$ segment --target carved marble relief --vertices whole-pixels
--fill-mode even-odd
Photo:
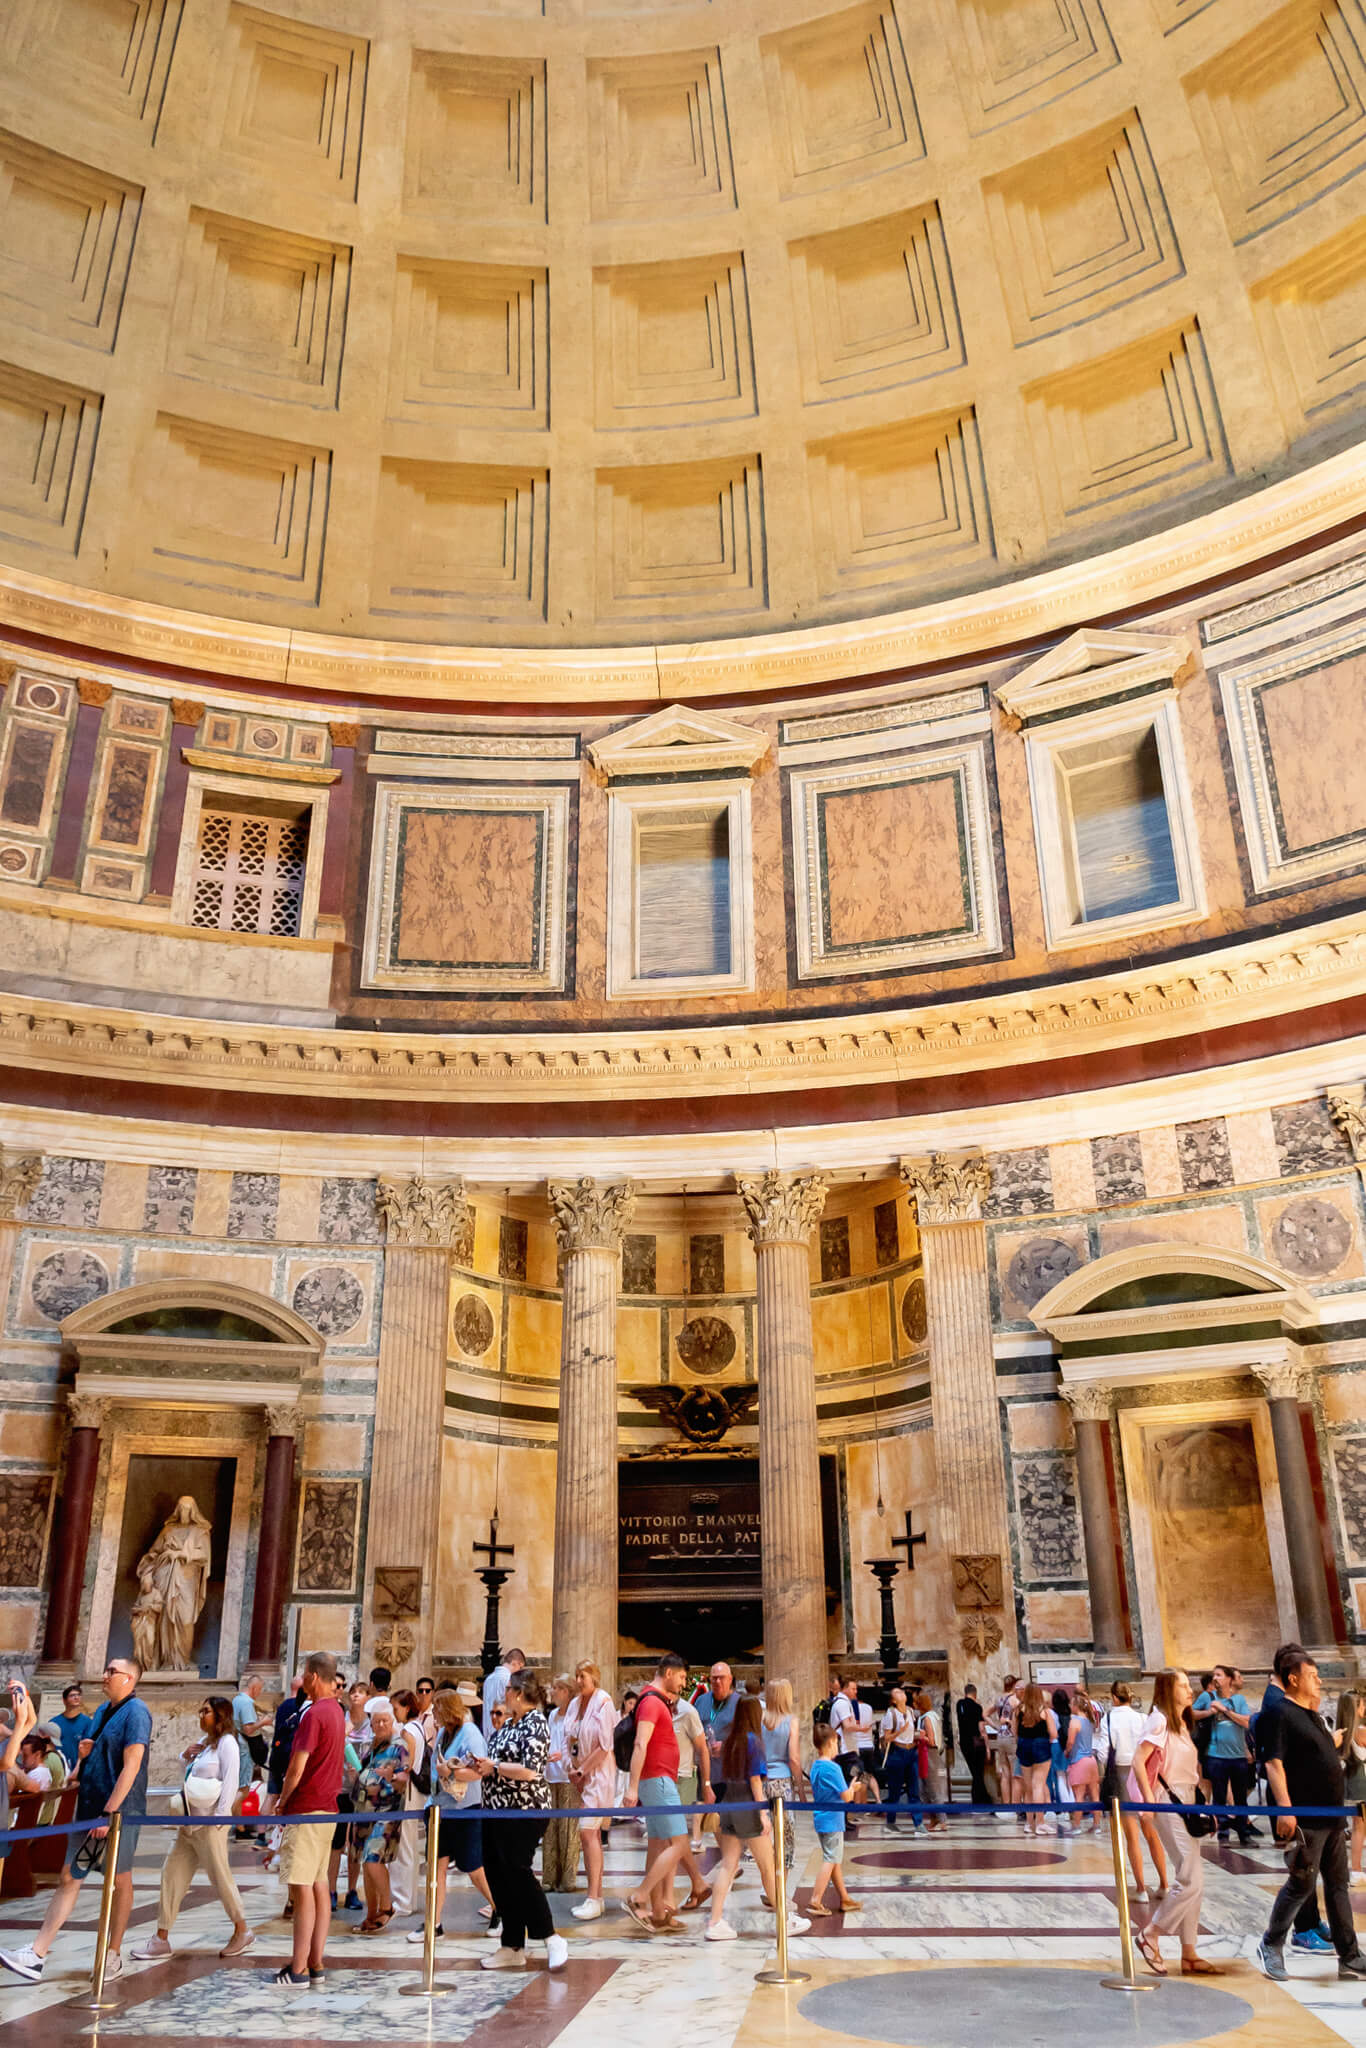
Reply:
[[[719,1234],[697,1234],[689,1238],[689,1290],[696,1295],[713,1295],[725,1293],[724,1253],[724,1237]]]
[[[1140,1138],[1136,1132],[1114,1137],[1096,1138],[1091,1141],[1091,1159],[1097,1204],[1103,1206],[1141,1201],[1147,1196]]]
[[[720,1317],[705,1314],[692,1316],[677,1333],[675,1345],[680,1360],[687,1369],[697,1375],[705,1377],[720,1374],[734,1360],[737,1347],[734,1329]]]
[[[358,1481],[304,1480],[295,1579],[297,1591],[349,1595],[355,1592],[357,1536],[360,1490]]]
[[[898,1204],[894,1200],[875,1204],[874,1213],[875,1262],[879,1268],[897,1264],[900,1254]]]
[[[820,1274],[822,1282],[833,1282],[849,1279],[851,1271],[851,1260],[848,1218],[843,1216],[821,1218],[819,1229]]]
[[[380,1233],[376,1204],[376,1184],[374,1180],[341,1178],[329,1178],[322,1181],[319,1210],[319,1240],[328,1244],[373,1243],[378,1241]]]
[[[1054,1207],[1050,1165],[1047,1147],[1039,1146],[989,1156],[990,1189],[982,1210],[985,1217],[993,1218],[1046,1212]]]
[[[1271,1251],[1274,1258],[1291,1272],[1310,1278],[1322,1278],[1331,1274],[1344,1262],[1352,1246],[1352,1228],[1343,1211],[1330,1201],[1314,1196],[1308,1196],[1289,1202],[1279,1214],[1271,1230]]]
[[[42,1318],[55,1324],[85,1305],[109,1292],[111,1283],[108,1270],[93,1254],[76,1247],[51,1252],[38,1262],[33,1272],[31,1291],[35,1309]]]
[[[154,1166],[149,1169],[145,1201],[143,1227],[147,1231],[159,1234],[186,1235],[192,1231],[198,1178],[196,1169],[170,1166]]]
[[[456,1300],[452,1313],[451,1329],[456,1345],[469,1358],[482,1358],[492,1346],[495,1334],[494,1316],[486,1302],[472,1293],[465,1293]]]
[[[338,1338],[353,1330],[361,1320],[365,1309],[365,1291],[355,1274],[340,1266],[327,1265],[314,1268],[302,1275],[294,1288],[292,1302],[294,1309],[324,1337]]]
[[[527,1276],[528,1225],[524,1219],[501,1215],[499,1222],[499,1277],[506,1280],[525,1281]]]
[[[1075,1271],[1081,1263],[1076,1250],[1059,1238],[1048,1235],[1029,1240],[1014,1253],[1008,1269],[1007,1283],[1012,1294],[1028,1308],[1032,1308],[1060,1281]]]
[[[1226,1124],[1222,1116],[1176,1126],[1177,1151],[1185,1193],[1197,1193],[1208,1189],[1233,1185],[1234,1176]]]
[[[229,1199],[226,1235],[231,1238],[273,1239],[275,1235],[279,1200],[279,1175],[265,1173],[240,1172],[233,1174]]]
[[[1307,1102],[1273,1107],[1271,1113],[1273,1134],[1282,1173],[1287,1177],[1341,1166],[1351,1161],[1352,1151],[1347,1138],[1334,1122],[1325,1100],[1317,1099]]]
[[[63,1224],[69,1227],[89,1229],[97,1227],[106,1165],[100,1160],[54,1157],[44,1159],[42,1178],[29,1203],[29,1216],[34,1222]]]
[[[44,1541],[53,1482],[52,1475],[0,1474],[0,1587],[33,1587],[41,1584]]]
[[[926,1297],[923,1279],[916,1276],[907,1286],[901,1300],[900,1317],[903,1332],[912,1346],[918,1347],[925,1342],[928,1328]]]
[[[656,1293],[657,1271],[657,1242],[654,1236],[629,1233],[623,1239],[622,1262],[622,1293],[634,1295],[652,1295]]]
[[[1070,1458],[1042,1457],[1015,1460],[1014,1469],[1020,1536],[1028,1574],[1032,1579],[1065,1580],[1081,1577],[1083,1565],[1073,1469]]]

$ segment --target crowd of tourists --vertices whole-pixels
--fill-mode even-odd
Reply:
[[[131,1955],[148,1962],[173,1954],[172,1932],[196,1870],[209,1877],[231,1926],[222,1956],[242,1956],[255,1942],[229,1862],[229,1830],[255,1843],[287,1888],[292,1954],[272,1978],[283,1990],[321,1989],[333,1912],[364,1938],[417,1911],[427,1809],[437,1807],[435,1895],[443,1907],[451,1869],[469,1878],[492,1941],[483,1969],[525,1969],[529,1944],[543,1944],[552,1972],[569,1957],[547,1894],[584,1892],[571,1917],[592,1921],[606,1913],[604,1847],[610,1828],[644,1826],[644,1867],[616,1905],[650,1934],[678,1934],[698,1914],[707,1941],[734,1941],[738,1930],[725,1911],[747,1852],[755,1863],[764,1908],[776,1914],[789,1889],[775,1865],[775,1792],[810,1809],[820,1858],[805,1914],[788,1910],[788,1933],[808,1933],[814,1919],[861,1909],[844,1880],[844,1840],[858,1826],[943,1830],[949,1802],[949,1705],[922,1689],[893,1688],[876,1710],[853,1677],[835,1679],[804,1730],[785,1679],[738,1681],[723,1661],[695,1688],[681,1656],[663,1656],[649,1681],[614,1703],[591,1659],[545,1685],[513,1649],[482,1684],[394,1686],[383,1668],[348,1686],[330,1654],[309,1655],[290,1694],[270,1716],[255,1678],[201,1702],[198,1737],[183,1750],[182,1824],[169,1836],[155,1930]],[[1162,1942],[1175,1942],[1181,1974],[1218,1974],[1197,1951],[1207,1838],[1266,1840],[1250,1809],[1255,1795],[1287,1862],[1258,1957],[1268,1976],[1285,1977],[1284,1945],[1336,1956],[1341,1978],[1366,1978],[1350,1905],[1366,1835],[1366,1696],[1344,1692],[1330,1728],[1312,1654],[1287,1644],[1254,1712],[1234,1667],[1157,1673],[1146,1711],[1123,1682],[1101,1700],[1076,1684],[1047,1692],[1012,1676],[987,1704],[968,1686],[951,1716],[971,1792],[959,1811],[994,1810],[1029,1834],[1095,1831],[1115,1797],[1153,1810],[1121,1817],[1136,1902],[1151,1908],[1136,1938],[1149,1970],[1168,1975]],[[104,1672],[104,1702],[92,1716],[74,1685],[51,1721],[20,1682],[10,1683],[8,1725],[0,1727],[0,1821],[14,1796],[38,1800],[41,1825],[74,1776],[78,1823],[41,1927],[28,1946],[0,1952],[4,1969],[35,1982],[88,1874],[102,1870],[114,1813],[124,1814],[114,1875],[108,1974],[122,1972],[139,1819],[147,1810],[152,1715],[138,1694],[139,1664],[115,1657]],[[1360,1816],[1290,1815],[1277,1809],[1349,1806]],[[1216,1816],[1206,1803],[1246,1810]]]

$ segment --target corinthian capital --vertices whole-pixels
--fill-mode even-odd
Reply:
[[[1062,1396],[1071,1407],[1075,1422],[1104,1422],[1110,1420],[1114,1395],[1114,1388],[1106,1382],[1086,1382],[1075,1384],[1064,1384],[1060,1389]]]
[[[548,1200],[555,1217],[559,1247],[566,1253],[595,1248],[618,1251],[633,1213],[638,1188],[632,1182],[610,1183],[583,1176],[576,1182],[551,1182],[547,1188]]]
[[[1363,1091],[1359,1087],[1351,1093],[1340,1091],[1329,1091],[1326,1098],[1330,1116],[1333,1122],[1349,1141],[1354,1159],[1366,1162],[1366,1105],[1362,1100]]]
[[[300,1419],[296,1402],[267,1404],[265,1411],[267,1437],[296,1437]]]
[[[386,1224],[387,1241],[390,1245],[441,1248],[454,1246],[469,1218],[463,1180],[437,1181],[418,1176],[407,1180],[380,1179],[377,1184],[376,1205]]]
[[[828,1183],[823,1173],[787,1174],[770,1169],[759,1176],[737,1177],[736,1186],[747,1215],[747,1230],[756,1249],[771,1244],[798,1242],[804,1245],[824,1206]]]
[[[37,1185],[42,1172],[42,1158],[40,1154],[12,1152],[0,1146],[0,1220],[17,1220]]]
[[[1254,1363],[1250,1369],[1262,1386],[1268,1400],[1290,1399],[1298,1402],[1310,1399],[1313,1391],[1314,1379],[1313,1369],[1301,1361],[1288,1358],[1263,1364]]]
[[[922,1225],[981,1220],[983,1203],[989,1191],[990,1179],[987,1161],[981,1155],[953,1157],[933,1153],[928,1159],[900,1161],[900,1173],[917,1205],[918,1220]]]
[[[68,1420],[72,1429],[101,1429],[110,1407],[110,1401],[106,1397],[72,1391],[68,1397]]]

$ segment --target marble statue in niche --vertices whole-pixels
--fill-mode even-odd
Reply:
[[[206,1602],[210,1566],[212,1525],[191,1495],[182,1495],[151,1546],[135,1566],[140,1591],[131,1613],[135,1657],[148,1669],[180,1671],[195,1668],[191,1654],[194,1630]]]
[[[1271,1232],[1272,1254],[1292,1272],[1311,1277],[1329,1275],[1344,1261],[1351,1247],[1352,1233],[1348,1220],[1339,1208],[1323,1198],[1308,1196],[1290,1202],[1276,1219]]]
[[[1032,1308],[1060,1281],[1076,1271],[1081,1262],[1076,1251],[1062,1240],[1054,1237],[1040,1237],[1029,1240],[1014,1253],[1008,1269],[1007,1282],[1011,1293],[1026,1307]]]
[[[33,1274],[32,1295],[36,1310],[45,1320],[56,1323],[109,1291],[110,1279],[107,1269],[93,1254],[74,1248],[51,1253],[39,1262]]]
[[[41,1583],[43,1548],[52,1483],[51,1475],[35,1476],[9,1474],[0,1476],[0,1587],[32,1587]]]
[[[1160,1579],[1167,1659],[1206,1665],[1234,1654],[1245,1663],[1270,1661],[1279,1627],[1255,1438],[1249,1420],[1232,1419],[1188,1425],[1154,1434],[1148,1441],[1154,1549]]]
[[[313,1268],[300,1278],[293,1292],[293,1308],[324,1337],[337,1337],[353,1329],[361,1319],[364,1309],[364,1290],[355,1275],[339,1265]]]

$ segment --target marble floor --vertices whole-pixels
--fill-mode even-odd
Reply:
[[[420,1951],[405,1940],[411,1919],[374,1938],[355,1934],[356,1914],[335,1919],[325,1987],[317,1993],[277,1993],[267,1979],[289,1950],[282,1888],[246,1849],[233,1856],[257,1945],[245,1958],[218,1960],[227,1931],[218,1903],[201,1880],[188,1896],[169,1961],[131,1963],[109,1988],[110,2010],[87,2010],[97,1895],[90,1885],[38,1985],[0,1977],[0,2048],[75,2048],[99,2039],[171,2048],[194,2042],[397,2043],[467,2044],[467,2048],[596,2048],[689,2031],[714,2048],[842,2048],[869,2042],[904,2048],[1045,2048],[1098,2034],[1127,2048],[1216,2041],[1224,2048],[1366,2047],[1362,1988],[1337,1982],[1335,1959],[1288,1954],[1289,1986],[1272,1985],[1256,1970],[1253,1954],[1282,1865],[1271,1849],[1208,1849],[1201,1951],[1226,1971],[1209,1982],[1173,1977],[1139,1999],[1101,1988],[1119,1960],[1118,1909],[1106,1837],[1026,1839],[1013,1822],[966,1818],[933,1840],[865,1822],[847,1847],[846,1878],[863,1911],[816,1921],[790,1948],[807,1981],[777,1988],[754,1982],[772,1953],[772,1919],[759,1902],[757,1875],[747,1863],[727,1909],[742,1938],[709,1945],[695,1916],[682,1936],[649,1936],[616,1907],[586,1926],[570,1918],[571,1897],[555,1898],[556,1918],[571,1943],[568,1967],[552,1976],[537,1950],[525,1974],[482,1973],[478,1959],[490,1949],[465,1880],[453,1883],[438,1951],[438,2000],[402,1995],[420,1973]],[[155,1926],[159,1855],[144,1833],[129,1951]],[[643,1841],[634,1829],[616,1829],[609,1853],[608,1893],[622,1894],[643,1867]],[[0,1904],[0,1946],[21,1946],[42,1915],[43,1898]],[[803,1817],[793,1877],[798,1909],[805,1903],[819,1859]],[[1357,1915],[1366,1943],[1366,1889]]]

